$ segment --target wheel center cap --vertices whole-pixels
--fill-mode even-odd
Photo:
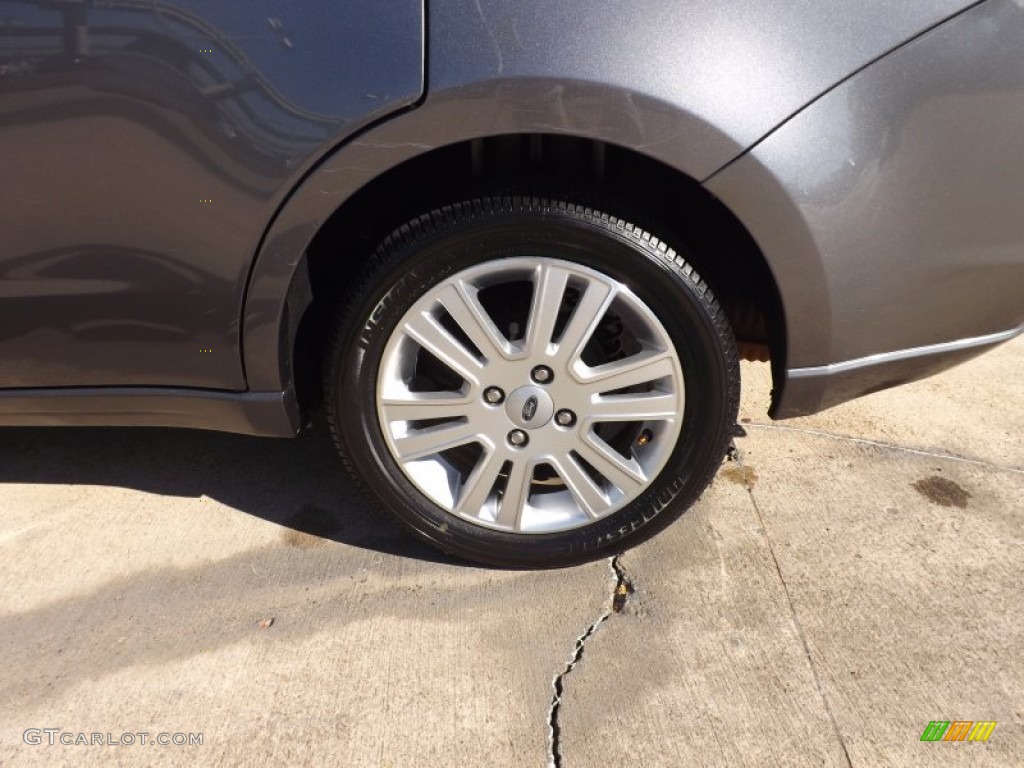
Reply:
[[[511,422],[522,429],[536,429],[543,426],[551,419],[554,409],[553,401],[544,389],[534,386],[523,386],[512,392],[506,401],[506,413]]]

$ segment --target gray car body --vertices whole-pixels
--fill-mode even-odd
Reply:
[[[247,37],[247,23],[218,39],[243,48],[275,43],[278,53],[258,58],[277,104],[317,104],[320,130],[279,150],[272,167],[239,168],[239,149],[212,151],[179,179],[187,206],[165,188],[152,198],[174,216],[152,236],[63,256],[61,274],[34,268],[45,249],[24,195],[4,200],[5,229],[18,235],[0,258],[0,304],[18,298],[18,332],[0,337],[0,361],[17,361],[0,382],[0,424],[141,424],[200,427],[270,435],[292,435],[301,425],[290,360],[297,328],[312,293],[304,255],[326,221],[376,178],[439,148],[474,139],[509,134],[559,134],[597,140],[645,155],[703,185],[735,215],[756,243],[773,276],[782,307],[783,341],[772,348],[775,379],[773,417],[807,414],[856,396],[935,372],[1021,332],[1024,321],[1024,219],[1016,211],[1024,182],[1024,61],[1024,11],[1015,0],[886,2],[660,2],[643,5],[491,0],[395,4],[366,17],[363,2],[303,4],[302,14],[267,0],[278,26]],[[158,110],[118,118],[171,138],[147,144],[147,160],[168,148],[165,168],[181,168],[182,132],[221,136],[225,112],[190,113],[191,103],[164,101]],[[67,219],[59,184],[52,198],[70,244],[104,242],[94,220]],[[38,121],[41,129],[82,119],[59,100]],[[347,75],[343,46],[360,42],[371,63]],[[83,145],[83,169],[116,155],[116,148]],[[298,77],[288,52],[306,46],[308,77]],[[252,15],[252,5],[223,2],[220,15]],[[25,108],[41,89],[22,86],[14,103]],[[210,204],[202,190],[212,179],[224,194]],[[148,300],[129,312],[120,302],[131,292]],[[140,272],[130,281],[120,276],[127,258]],[[255,139],[232,127],[234,147]],[[338,23],[318,24],[320,12]]]

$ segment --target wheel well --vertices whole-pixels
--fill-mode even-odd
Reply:
[[[313,299],[297,330],[293,363],[296,391],[303,410],[308,413],[320,403],[321,355],[335,307],[347,298],[377,244],[394,229],[415,216],[452,201],[480,195],[539,192],[549,195],[564,195],[578,202],[614,208],[614,213],[652,231],[671,244],[704,276],[728,314],[744,360],[771,360],[776,373],[784,358],[784,318],[776,284],[764,257],[745,228],[727,208],[695,180],[655,160],[625,148],[588,139],[544,134],[515,134],[471,140],[432,150],[381,175],[344,203],[323,225],[306,253]]]

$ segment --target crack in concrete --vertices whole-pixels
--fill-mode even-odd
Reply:
[[[745,487],[757,517],[775,567],[779,580],[782,585],[791,616],[791,620],[796,630],[804,651],[812,676],[833,729],[836,738],[845,758],[847,768],[852,768],[852,762],[827,695],[824,684],[814,663],[806,635],[797,614],[792,596],[783,574],[760,509],[751,486],[746,484]],[[745,468],[743,462],[741,453],[733,442],[728,452],[729,459],[737,463],[741,469]]]
[[[621,554],[608,559],[611,576],[615,582],[609,606],[576,640],[571,654],[563,670],[552,679],[553,693],[549,709],[547,722],[549,730],[548,749],[548,768],[563,768],[563,758],[561,752],[561,731],[559,719],[564,691],[564,680],[582,659],[587,641],[611,615],[622,611],[634,589],[632,584],[620,562]]]
[[[751,422],[746,422],[743,426],[763,429],[785,431],[815,436],[840,441],[888,449],[917,455],[969,464],[1017,474],[1024,474],[1024,468],[1000,464],[985,460],[968,458],[951,453],[907,447],[888,442],[856,437],[809,428]]]

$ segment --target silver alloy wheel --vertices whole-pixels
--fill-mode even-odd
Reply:
[[[377,415],[390,453],[409,481],[443,509],[475,524],[509,533],[552,533],[580,527],[613,513],[639,496],[661,471],[676,445],[682,425],[684,386],[680,363],[668,333],[647,306],[624,284],[592,269],[558,259],[521,257],[488,261],[446,278],[421,297],[399,321],[384,350],[377,380]],[[521,296],[522,316],[506,310],[515,295]]]

